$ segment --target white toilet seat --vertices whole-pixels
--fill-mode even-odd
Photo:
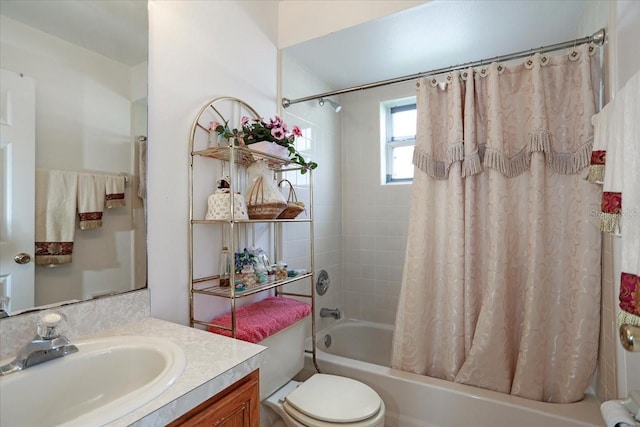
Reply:
[[[380,400],[381,404],[378,413],[372,418],[351,423],[332,423],[323,421],[309,417],[303,413],[299,412],[285,401],[282,405],[286,416],[290,416],[291,418],[302,426],[311,427],[372,427],[383,426],[384,421],[385,409],[384,402]]]
[[[323,374],[316,374],[303,383],[291,382],[275,393],[268,399],[273,405],[276,401],[280,407],[281,416],[289,419],[288,425],[315,427],[378,427],[384,424],[385,407],[384,403],[377,393],[367,385],[345,377]]]
[[[376,415],[380,408],[381,399],[375,391],[365,384],[346,377],[324,374],[315,374],[290,393],[286,398],[286,402],[298,412],[314,419],[331,423],[351,423],[368,419]]]

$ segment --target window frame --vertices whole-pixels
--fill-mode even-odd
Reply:
[[[410,146],[415,147],[416,136],[403,138],[394,138],[393,133],[393,126],[392,113],[418,109],[416,105],[417,101],[415,96],[411,97],[393,100],[382,103],[382,112],[384,115],[384,123],[385,131],[383,139],[383,152],[385,164],[381,165],[383,180],[383,184],[412,183],[414,177],[408,178],[393,178],[393,152],[395,148]]]

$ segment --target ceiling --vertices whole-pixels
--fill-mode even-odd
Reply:
[[[122,63],[132,66],[147,61],[148,37],[147,0],[0,0],[0,13],[22,23]]]
[[[587,0],[434,0],[413,8],[289,47],[284,50],[336,89],[407,75],[532,48],[568,40],[578,36],[575,32]],[[0,0],[0,13],[25,24],[129,65],[136,65],[147,60],[147,0]]]
[[[575,33],[582,16],[586,0],[514,0],[510,1],[470,0],[435,0],[407,10],[283,49],[335,89],[339,89],[464,63],[565,41],[586,35]]]

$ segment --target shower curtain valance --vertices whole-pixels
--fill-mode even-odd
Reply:
[[[494,169],[511,178],[529,170],[532,152],[543,152],[548,166],[555,172],[562,174],[576,174],[590,164],[593,141],[593,130],[590,120],[596,109],[594,81],[597,77],[596,45],[586,44],[572,49],[567,55],[552,57],[538,52],[519,65],[508,66],[494,62],[486,67],[450,72],[443,83],[434,78],[422,78],[417,82],[418,102],[425,113],[418,117],[418,134],[414,156],[414,165],[434,179],[446,180],[453,162],[461,162],[461,172],[463,177],[480,173],[486,168]]]

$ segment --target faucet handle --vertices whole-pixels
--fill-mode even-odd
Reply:
[[[52,339],[57,338],[60,334],[58,328],[63,322],[67,320],[65,315],[59,311],[51,310],[44,311],[39,317],[37,328],[37,334],[43,339]]]

